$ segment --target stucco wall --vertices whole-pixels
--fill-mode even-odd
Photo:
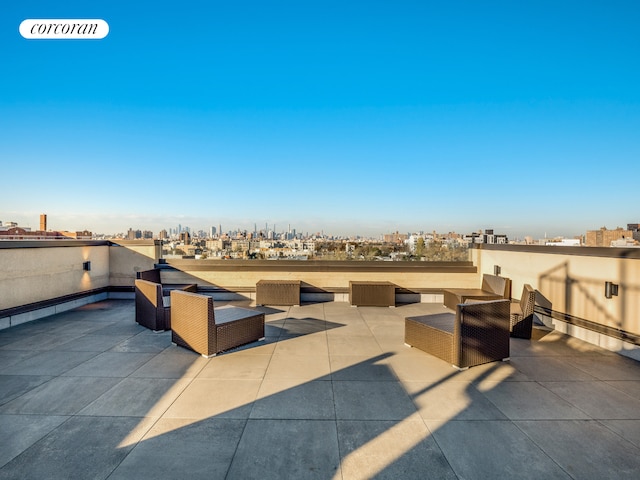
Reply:
[[[105,245],[99,246],[81,245],[83,246],[65,246],[46,248],[0,248],[0,310],[25,305],[36,302],[104,287],[109,286],[109,247]],[[84,271],[82,264],[87,261],[91,261],[91,271]]]
[[[234,287],[253,288],[259,280],[275,279],[288,280],[298,280],[318,288],[348,288],[350,280],[359,281],[387,281],[408,289],[439,290],[446,288],[476,288],[480,286],[479,274],[474,266],[458,267],[430,266],[428,262],[403,263],[397,262],[338,262],[250,261],[169,260],[169,264],[175,267],[178,271],[163,271],[164,282],[175,283],[195,283],[233,289]]]
[[[512,279],[512,296],[519,298],[524,284],[529,283],[540,292],[539,304],[557,311],[636,334],[640,334],[640,258],[625,258],[623,252],[612,249],[607,249],[611,256],[590,256],[593,251],[586,247],[579,247],[566,249],[562,247],[541,247],[527,251],[500,249],[473,249],[473,259],[481,273],[493,273],[494,264],[501,267],[501,275]],[[606,280],[619,284],[619,294],[609,299],[605,298],[604,292]],[[574,252],[584,252],[579,256]]]
[[[152,241],[142,242],[125,242],[119,243],[110,247],[110,257],[109,261],[110,281],[110,286],[133,286],[138,271],[153,269],[158,260],[158,244]]]

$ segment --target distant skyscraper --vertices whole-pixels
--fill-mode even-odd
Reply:
[[[46,231],[47,229],[47,215],[45,214],[41,214],[40,217],[40,231]]]

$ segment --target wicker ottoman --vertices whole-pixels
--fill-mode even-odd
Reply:
[[[256,285],[256,305],[300,305],[300,288],[301,282],[298,280],[260,280]]]

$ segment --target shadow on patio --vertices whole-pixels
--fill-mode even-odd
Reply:
[[[640,367],[636,362],[562,335],[538,331],[535,340],[511,339],[511,362],[486,364],[459,373],[437,358],[403,345],[404,317],[439,310],[440,305],[414,304],[393,309],[357,307],[335,302],[268,310],[267,340],[208,360],[170,344],[170,333],[153,334],[133,322],[133,301],[106,301],[0,332],[0,478],[237,478],[310,478],[331,479],[394,478],[634,478],[640,468]]]

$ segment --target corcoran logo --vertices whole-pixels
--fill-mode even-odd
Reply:
[[[99,19],[26,19],[20,25],[19,30],[21,35],[27,39],[101,39],[107,36],[109,32],[109,26],[106,21]]]

